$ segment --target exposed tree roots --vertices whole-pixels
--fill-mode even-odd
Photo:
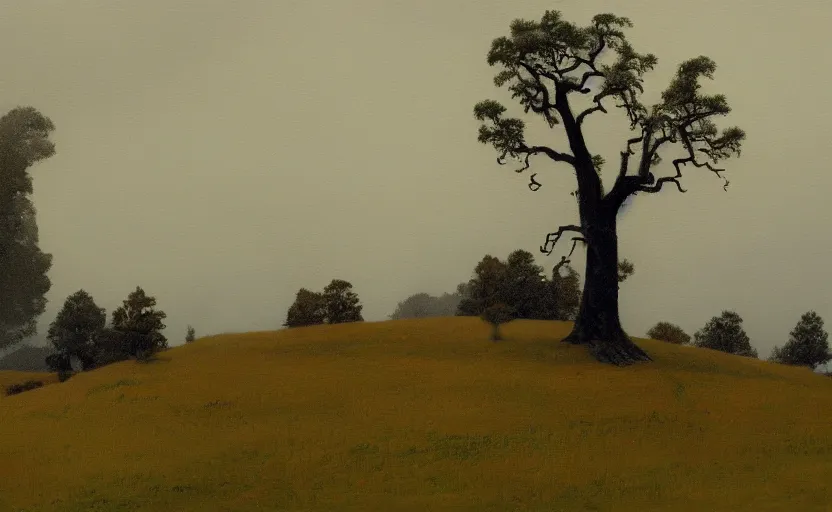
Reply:
[[[618,366],[627,366],[639,362],[644,362],[653,360],[643,350],[630,340],[628,336],[622,332],[616,335],[604,337],[600,339],[581,336],[579,332],[574,331],[561,341],[563,342],[578,345],[586,345],[591,355],[597,360],[602,363],[612,364]]]

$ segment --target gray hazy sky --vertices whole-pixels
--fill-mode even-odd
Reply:
[[[335,277],[351,281],[364,303],[366,320],[382,320],[408,294],[453,291],[487,252],[503,259],[514,248],[536,251],[549,230],[578,220],[571,169],[538,158],[531,169],[545,186],[534,194],[526,188],[528,177],[496,164],[496,151],[477,142],[472,106],[483,98],[511,101],[504,90],[495,89],[485,57],[492,39],[506,34],[513,17],[538,19],[546,9],[560,9],[567,18],[584,26],[595,13],[610,11],[633,19],[628,35],[638,51],[656,53],[660,65],[646,80],[648,104],[656,98],[682,60],[704,54],[718,62],[715,78],[705,90],[725,93],[735,111],[720,126],[740,125],[749,135],[741,158],[727,162],[728,193],[707,170],[687,169],[684,196],[673,189],[637,197],[620,220],[621,254],[636,264],[636,274],[622,286],[621,312],[627,332],[640,336],[659,319],[677,323],[691,334],[724,308],[737,310],[762,357],[784,341],[801,314],[811,308],[832,323],[832,298],[827,281],[832,252],[829,232],[831,171],[825,151],[832,139],[828,28],[832,22],[832,2],[753,0],[677,2],[662,0],[506,1],[484,0],[219,1],[215,0],[51,1],[5,2],[0,19],[3,70],[0,74],[0,109],[32,104],[56,123],[57,155],[32,169],[42,248],[54,255],[49,308],[40,321],[43,332],[68,294],[84,287],[109,314],[137,284],[156,297],[168,316],[166,335],[178,345],[189,322],[202,334],[277,328],[299,287],[320,289]],[[591,149],[607,157],[610,177],[628,132],[623,116],[596,114],[587,126]],[[565,149],[562,132],[543,130],[535,120],[527,140]],[[538,258],[549,269],[559,254]]]

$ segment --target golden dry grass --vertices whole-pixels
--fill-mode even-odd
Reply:
[[[628,368],[607,367],[591,360],[583,348],[558,343],[570,325],[554,322],[517,321],[504,326],[505,343],[488,342],[489,327],[473,317],[356,324],[210,337],[162,353],[154,364],[125,362],[73,377],[67,382],[0,399],[0,510],[33,511],[364,511],[517,510],[830,511],[832,495],[832,379],[802,369],[650,340],[639,340],[655,362]]]
[[[42,381],[44,386],[58,382],[57,374],[53,373],[27,372],[15,371],[0,371],[0,396],[4,396],[6,388],[11,385],[24,383],[29,380]]]

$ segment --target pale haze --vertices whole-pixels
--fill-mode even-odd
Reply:
[[[513,18],[539,19],[546,9],[562,10],[565,18],[584,26],[601,11],[629,17],[635,25],[627,34],[637,51],[655,53],[660,65],[646,77],[646,103],[653,104],[682,60],[706,54],[718,63],[714,81],[703,84],[708,92],[724,93],[734,111],[718,126],[740,126],[748,133],[741,158],[723,162],[730,187],[705,169],[686,168],[683,194],[668,186],[658,195],[639,194],[619,217],[620,255],[635,263],[636,274],[621,285],[621,316],[627,333],[641,337],[656,321],[673,321],[691,334],[724,309],[736,310],[761,358],[785,341],[801,314],[812,309],[832,323],[832,295],[829,286],[832,169],[827,153],[832,138],[828,28],[832,22],[832,3],[817,1],[545,1],[210,1],[6,1],[0,21],[2,111],[31,104],[55,123],[56,155],[32,168],[42,250],[54,254],[48,310],[40,319],[41,336],[68,295],[83,287],[110,314],[138,284],[168,313],[166,334],[171,345],[181,344],[188,323],[200,334],[278,329],[299,287],[321,290],[333,277],[350,281],[362,300],[366,321],[384,320],[409,294],[452,292],[486,253],[503,258],[514,249],[529,249],[548,270],[569,247],[565,245],[548,258],[538,252],[547,232],[578,220],[573,171],[538,156],[525,174],[514,174],[515,165],[498,166],[494,149],[478,143],[473,104],[488,97],[505,102],[513,115],[524,115],[505,90],[495,88],[485,57],[493,38],[505,35]],[[586,125],[590,150],[606,157],[605,182],[610,184],[628,133],[626,120],[609,102],[610,115],[595,113]],[[549,130],[529,115],[528,142],[567,150],[561,127]],[[535,193],[526,188],[531,171],[544,186]],[[656,172],[672,175],[669,159]],[[583,254],[577,255],[574,266],[583,274]]]

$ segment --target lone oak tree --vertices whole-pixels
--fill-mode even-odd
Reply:
[[[572,332],[562,341],[586,345],[597,360],[622,366],[651,358],[628,338],[620,323],[618,308],[618,282],[617,213],[627,198],[639,192],[657,193],[668,183],[685,192],[679,180],[686,164],[705,169],[724,179],[716,163],[739,153],[745,133],[735,126],[719,133],[711,118],[731,112],[724,95],[705,95],[700,91],[699,78],[712,78],[716,64],[704,55],[682,63],[658,103],[648,108],[640,102],[644,74],[658,64],[655,55],[637,53],[623,35],[622,28],[633,26],[628,18],[607,14],[596,15],[589,26],[583,28],[562,19],[559,11],[546,11],[539,22],[517,19],[510,24],[510,36],[494,39],[487,57],[489,65],[503,68],[493,79],[496,86],[506,85],[525,110],[540,115],[551,128],[563,125],[570,152],[525,142],[525,124],[521,119],[504,117],[507,108],[492,99],[480,102],[474,108],[475,117],[481,122],[478,141],[491,145],[499,152],[498,164],[504,164],[507,156],[525,164],[515,172],[528,170],[531,156],[544,155],[554,162],[570,165],[576,174],[580,225],[564,225],[548,235],[540,251],[549,255],[565,232],[575,233],[570,252],[558,265],[568,262],[578,241],[587,247],[585,283],[579,310]],[[620,155],[620,167],[612,189],[605,191],[599,174],[604,158],[591,153],[584,136],[584,121],[595,112],[608,113],[604,103],[612,100],[626,112],[632,134]],[[685,157],[672,160],[676,175],[655,179],[651,169],[662,161],[658,150],[679,143]],[[591,100],[586,108],[573,110],[575,97]],[[532,173],[529,188],[535,192],[541,185]],[[603,65],[599,59],[611,51],[615,60]],[[633,156],[638,158],[637,165],[630,165]]]

